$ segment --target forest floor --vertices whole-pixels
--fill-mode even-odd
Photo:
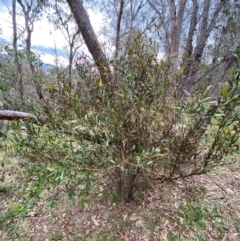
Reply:
[[[26,216],[14,218],[11,222],[0,223],[0,234],[1,240],[22,240],[47,241],[64,240],[68,241],[83,240],[91,241],[104,240],[125,240],[129,241],[146,240],[157,240],[161,241],[170,240],[220,240],[224,241],[231,240],[240,240],[240,166],[237,161],[231,165],[223,167],[218,167],[214,172],[204,175],[198,176],[185,180],[179,180],[174,183],[152,183],[150,187],[146,190],[141,198],[129,203],[115,203],[111,200],[110,195],[98,196],[93,193],[85,203],[78,199],[70,200],[62,193],[54,206],[50,208],[48,197],[52,195],[55,190],[50,190],[43,193],[37,204]],[[4,177],[0,182],[0,211],[2,215],[6,214],[9,208],[16,203],[21,197],[21,192],[5,192],[3,188],[13,186],[20,169],[16,168],[18,160],[11,156],[11,165],[2,164],[0,171],[0,178],[4,172]],[[6,163],[6,156],[0,154],[0,163]],[[99,185],[96,190],[102,188]]]

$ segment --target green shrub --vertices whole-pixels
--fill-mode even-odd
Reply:
[[[39,191],[62,184],[69,195],[73,196],[77,193],[83,195],[90,195],[94,183],[95,187],[100,185],[110,190],[113,197],[117,195],[121,199],[128,201],[132,200],[151,180],[163,181],[203,174],[210,171],[215,167],[230,162],[226,157],[233,154],[238,148],[237,142],[240,130],[238,126],[239,115],[236,109],[239,105],[239,70],[233,70],[231,74],[231,85],[226,84],[222,87],[228,90],[222,91],[217,102],[212,102],[206,97],[209,92],[209,87],[204,93],[196,92],[183,104],[177,98],[173,76],[170,72],[170,63],[157,60],[156,55],[146,47],[151,43],[143,39],[141,35],[137,34],[134,44],[129,47],[126,57],[115,60],[119,81],[104,86],[99,78],[88,84],[90,96],[77,96],[72,92],[76,105],[62,106],[61,111],[57,109],[49,123],[43,126],[25,122],[13,123],[13,145],[15,152],[30,157],[30,164],[28,168],[29,198],[40,195]],[[90,98],[90,102],[83,102],[83,98]],[[64,106],[68,114],[62,115]],[[80,103],[85,103],[81,107]]]

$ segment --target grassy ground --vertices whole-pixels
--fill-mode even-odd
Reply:
[[[94,195],[103,187],[97,186],[89,199],[84,201],[77,198],[73,201],[68,199],[63,192],[55,204],[51,209],[47,198],[54,194],[55,190],[47,190],[41,197],[35,207],[22,217],[15,218],[8,222],[1,222],[0,231],[1,240],[52,240],[86,240],[90,241],[105,240],[178,240],[240,240],[240,169],[237,161],[230,166],[217,168],[213,173],[171,183],[151,183],[151,187],[147,190],[141,198],[130,203],[117,203],[111,200],[111,195],[106,193],[102,196]],[[22,160],[8,156],[2,147],[0,158],[1,167],[0,172],[1,179],[0,188],[0,208],[2,216],[21,199],[21,190],[16,188],[19,183],[19,176],[21,176],[21,168],[19,164]]]

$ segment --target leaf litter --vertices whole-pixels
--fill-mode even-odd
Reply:
[[[192,177],[191,179],[179,180],[173,183],[153,183],[150,189],[146,190],[144,194],[130,203],[112,203],[110,193],[108,201],[93,194],[89,199],[86,206],[82,205],[80,201],[76,199],[73,201],[68,199],[64,193],[60,194],[58,200],[54,207],[50,209],[48,198],[53,195],[52,191],[46,191],[37,204],[24,218],[16,218],[11,226],[15,228],[4,229],[0,228],[0,234],[3,240],[11,240],[16,233],[25,240],[32,240],[36,241],[49,240],[116,240],[142,240],[146,241],[157,240],[161,241],[170,240],[175,240],[170,238],[179,235],[185,240],[194,240],[199,231],[196,227],[191,226],[187,216],[180,212],[180,204],[188,205],[188,203],[201,203],[204,209],[209,210],[217,207],[219,216],[223,216],[223,223],[215,221],[206,220],[206,229],[202,232],[207,240],[240,240],[240,168],[237,162],[232,165],[227,167],[218,167],[214,172],[199,176]],[[14,195],[0,195],[0,209],[2,213],[6,212],[17,199]]]

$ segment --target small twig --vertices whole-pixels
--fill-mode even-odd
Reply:
[[[223,241],[225,241],[227,239],[227,235],[226,233],[222,240]]]
[[[214,65],[201,76],[196,80],[194,81],[194,85],[198,83],[202,78],[206,76],[206,74],[207,74],[214,69],[220,65],[226,60],[224,59],[218,63]]]
[[[179,211],[171,209],[161,207],[157,205],[155,205],[156,208],[169,212],[173,212],[179,214],[181,214]]]
[[[225,189],[225,188],[212,179],[208,174],[206,174],[211,180],[214,184],[218,186],[224,193],[229,194]]]

